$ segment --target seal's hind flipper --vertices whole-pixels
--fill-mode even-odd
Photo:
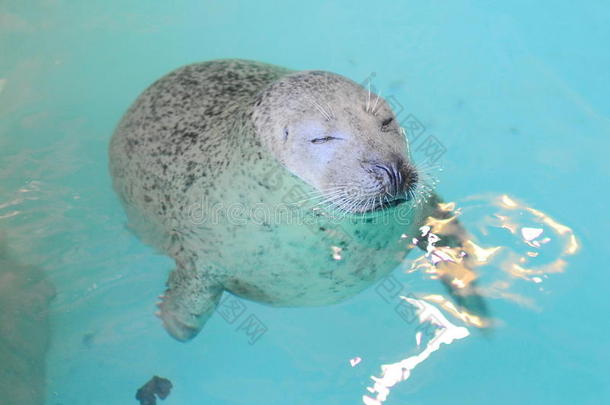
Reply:
[[[160,311],[158,315],[163,321],[165,329],[171,336],[180,341],[187,341],[195,337],[215,310],[223,291],[222,286],[210,275],[204,272],[179,266],[170,274],[167,284],[167,289],[159,305]]]

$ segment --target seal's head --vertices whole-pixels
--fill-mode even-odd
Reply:
[[[304,71],[288,75],[274,82],[263,91],[256,100],[252,116],[257,135],[264,145],[287,169],[318,190],[324,199],[343,211],[354,213],[373,211],[396,205],[410,199],[418,179],[417,172],[409,160],[407,141],[389,105],[385,100],[347,78],[332,73],[319,71]]]

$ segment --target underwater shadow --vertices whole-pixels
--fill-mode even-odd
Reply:
[[[37,267],[24,264],[11,255],[5,238],[0,233],[0,403],[6,405],[33,405],[44,404],[45,384],[45,358],[50,342],[49,303],[55,295],[55,289],[52,283],[45,280],[43,271]]]

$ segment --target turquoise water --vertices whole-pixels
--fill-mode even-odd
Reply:
[[[24,276],[28,283],[42,274],[56,287],[56,297],[50,302],[48,330],[50,342],[46,356],[46,405],[135,404],[135,390],[156,374],[170,379],[175,387],[163,404],[362,404],[382,366],[422,353],[416,342],[417,322],[404,322],[374,288],[342,304],[325,308],[279,309],[244,301],[245,311],[263,322],[268,331],[252,345],[244,331],[215,314],[197,339],[185,345],[170,339],[153,315],[156,298],[173,263],[141,243],[125,229],[125,216],[112,190],[107,170],[107,143],[121,114],[144,88],[167,71],[190,62],[230,57],[260,60],[297,69],[322,69],[337,72],[360,82],[374,74],[374,86],[401,103],[405,116],[412,113],[445,147],[438,188],[444,197],[464,208],[464,220],[482,247],[505,246],[522,253],[527,250],[517,235],[481,232],[478,222],[500,211],[489,196],[508,195],[570,227],[581,247],[560,272],[545,274],[542,281],[512,277],[490,265],[482,277],[484,287],[509,279],[508,295],[489,294],[489,306],[497,325],[489,336],[470,327],[470,336],[442,346],[392,389],[385,404],[603,404],[610,400],[609,274],[604,263],[607,249],[610,130],[609,71],[610,7],[603,2],[495,2],[479,1],[354,3],[332,1],[264,3],[174,1],[155,5],[142,1],[6,1],[0,7],[0,241],[16,263],[0,270],[31,268],[36,277]],[[412,293],[443,293],[437,282],[419,273],[408,275],[398,269],[394,275]],[[541,262],[554,263],[563,245],[562,236],[545,227],[552,240],[539,249]],[[3,330],[24,331],[18,342],[28,345],[30,329],[5,316]],[[531,215],[513,210],[507,214],[522,227],[541,227]],[[19,290],[0,287],[5,298]],[[358,357],[363,361],[352,367],[348,360]],[[12,278],[0,278],[6,287]]]

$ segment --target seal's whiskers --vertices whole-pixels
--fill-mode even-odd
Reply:
[[[325,103],[328,108],[330,117],[333,119],[337,118],[336,117],[336,116],[333,109],[332,110],[332,106],[328,103]]]
[[[327,121],[330,121],[332,118],[331,114],[324,109],[316,100],[310,97],[309,96],[309,100],[314,107],[324,116]]]
[[[371,110],[372,114],[374,115],[378,114],[377,113],[376,109],[380,98],[381,90],[378,95],[377,93],[377,97],[373,106]]]
[[[301,204],[310,201],[322,198],[326,198],[343,193],[345,189],[339,188],[335,189],[331,189],[330,191],[315,191],[307,195],[306,196],[305,198],[295,202],[292,204]]]

